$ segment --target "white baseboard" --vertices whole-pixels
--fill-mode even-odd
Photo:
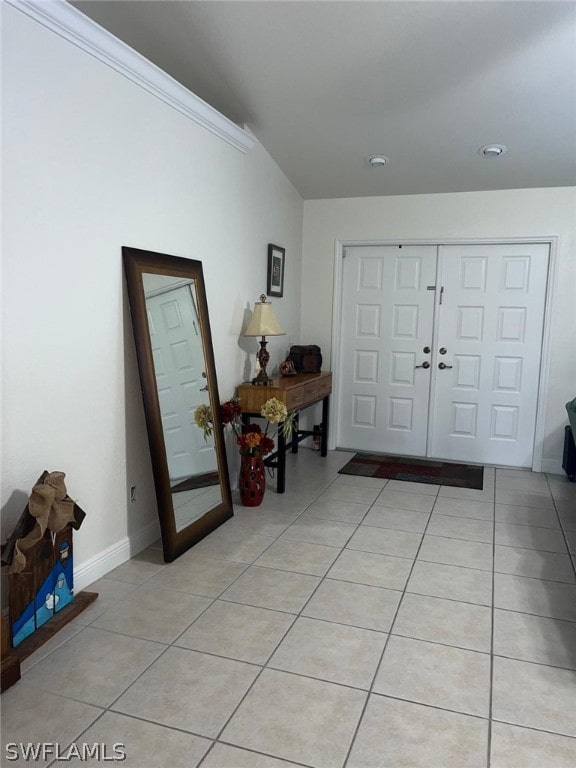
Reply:
[[[121,540],[107,549],[74,568],[74,591],[78,592],[85,588],[147,547],[159,538],[160,534],[159,523],[154,521],[136,533]]]
[[[560,461],[550,460],[542,460],[541,465],[541,472],[545,473],[554,474],[565,474],[563,469]]]

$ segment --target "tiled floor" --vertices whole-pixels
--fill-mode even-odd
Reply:
[[[307,449],[289,458],[287,493],[281,496],[270,488],[260,509],[235,508],[235,517],[171,565],[164,565],[159,549],[151,547],[92,586],[100,597],[88,610],[25,663],[23,680],[3,696],[3,742],[51,741],[61,744],[125,743],[128,766],[165,768],[288,768],[295,765],[326,768],[574,768],[576,759],[576,487],[563,478],[520,471],[486,469],[483,491],[352,477],[336,474],[350,455],[338,451],[323,459]]]

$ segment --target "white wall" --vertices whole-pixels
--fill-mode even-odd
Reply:
[[[3,319],[2,539],[9,535],[35,480],[44,469],[66,471],[69,492],[88,514],[75,539],[77,571],[95,573],[126,557],[126,537],[142,542],[156,531],[156,509],[120,250],[125,245],[201,260],[203,264],[221,398],[233,396],[235,386],[254,370],[257,341],[239,338],[246,311],[266,289],[267,245],[270,241],[286,248],[285,298],[272,301],[279,321],[288,335],[299,337],[302,221],[302,199],[260,145],[244,155],[97,60],[10,6],[3,5]],[[285,357],[289,337],[270,339],[271,369]],[[137,504],[128,505],[127,487],[137,485]]]
[[[335,257],[335,241],[392,240],[414,239],[438,242],[450,238],[519,238],[558,235],[556,273],[554,277],[551,328],[551,348],[548,387],[545,397],[545,437],[543,449],[544,468],[560,471],[564,425],[568,422],[564,404],[576,396],[576,237],[576,188],[550,188],[428,195],[362,198],[306,201],[304,205],[304,232],[302,284],[302,343],[317,343],[321,346],[327,368],[330,362],[331,347],[333,280]]]

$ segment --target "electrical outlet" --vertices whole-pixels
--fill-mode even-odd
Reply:
[[[130,503],[135,503],[136,499],[136,486],[131,486],[130,489]]]

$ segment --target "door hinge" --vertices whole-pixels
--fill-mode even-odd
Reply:
[[[440,291],[439,301],[439,305],[442,305],[443,296],[444,288],[445,287],[441,286]]]
[[[345,258],[347,254],[346,249],[344,246],[342,249],[342,257]]]

